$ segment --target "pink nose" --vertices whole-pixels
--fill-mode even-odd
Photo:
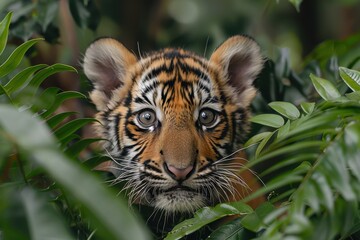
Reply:
[[[165,164],[165,169],[167,168],[168,171],[170,176],[177,180],[181,180],[186,179],[189,173],[193,170],[194,166],[192,165],[190,165],[184,168],[178,168],[171,165],[169,165]]]

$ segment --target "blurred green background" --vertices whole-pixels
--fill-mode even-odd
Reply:
[[[329,65],[329,59],[335,56],[336,65],[347,66],[354,62],[360,49],[360,0],[354,0],[199,0],[144,0],[124,1],[108,0],[104,1],[80,0],[2,0],[0,4],[0,17],[4,17],[8,11],[13,11],[10,38],[12,43],[16,44],[34,37],[43,36],[47,41],[39,44],[30,59],[31,64],[43,63],[52,64],[58,62],[72,65],[80,69],[82,55],[89,44],[99,37],[108,36],[116,38],[137,55],[149,51],[167,47],[181,47],[208,57],[215,48],[228,37],[237,34],[246,34],[251,36],[261,45],[265,57],[277,63],[275,70],[271,64],[267,67],[263,78],[269,79],[272,72],[281,86],[275,85],[268,80],[258,81],[257,86],[261,92],[271,89],[272,96],[265,92],[264,96],[266,102],[277,100],[285,100],[297,103],[306,99],[312,92],[302,90],[307,88],[310,81],[299,83],[292,79],[293,73],[299,73],[311,62],[317,61],[310,71],[319,73],[325,65]],[[84,76],[71,73],[58,74],[46,82],[45,87],[55,85],[65,90],[79,90],[87,93],[91,88]],[[92,109],[82,110],[72,102],[67,105],[72,110],[83,111],[83,115],[93,115]],[[255,103],[257,112],[266,112],[265,107]],[[298,90],[292,92],[291,85],[297,85]],[[355,70],[360,65],[355,60]]]
[[[120,1],[112,0],[97,1],[87,0],[22,0],[2,0],[0,4],[1,13],[0,17],[4,17],[7,11],[14,11],[11,36],[14,40],[26,40],[37,35],[44,36],[52,45],[44,44],[43,48],[42,57],[49,61],[69,63],[77,63],[87,46],[95,39],[102,36],[110,36],[118,39],[127,47],[137,53],[171,46],[182,47],[208,56],[216,46],[230,36],[237,34],[247,34],[255,38],[263,47],[265,56],[272,58],[277,56],[278,48],[289,48],[292,66],[300,70],[302,59],[310,53],[317,45],[326,40],[343,40],[360,31],[360,2],[356,0],[308,0],[302,1],[290,0],[149,0]],[[298,4],[298,10],[294,5]]]

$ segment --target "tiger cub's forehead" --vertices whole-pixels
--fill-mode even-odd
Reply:
[[[186,51],[182,49],[166,49],[161,51],[152,53],[146,58],[141,60],[140,63],[144,70],[143,78],[147,79],[152,77],[156,77],[158,82],[164,82],[176,80],[183,82],[195,82],[202,78],[209,78],[208,74],[209,66],[207,59],[198,56],[190,52]]]
[[[219,108],[218,103],[219,98],[217,96],[219,86],[214,80],[213,72],[210,68],[208,60],[195,55],[190,52],[179,49],[166,49],[162,51],[154,53],[143,59],[139,63],[141,71],[133,87],[135,100],[138,106],[150,104],[156,106],[165,104],[169,107],[185,107],[192,108],[211,104],[214,109]]]

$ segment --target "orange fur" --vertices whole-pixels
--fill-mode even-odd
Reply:
[[[105,146],[114,159],[111,169],[117,177],[117,181],[127,180],[127,186],[131,188],[129,196],[132,201],[151,205],[169,212],[181,212],[192,211],[204,205],[227,201],[239,201],[260,186],[251,171],[239,165],[246,165],[245,155],[241,151],[234,155],[241,147],[249,127],[248,120],[250,113],[248,108],[256,93],[252,83],[261,69],[262,59],[258,45],[252,40],[243,36],[236,36],[227,40],[217,49],[208,60],[182,49],[165,49],[148,55],[139,60],[120,43],[112,39],[101,39],[93,43],[86,52],[84,62],[84,72],[95,85],[90,97],[99,111],[97,129],[102,138],[108,139]],[[259,198],[248,202],[254,207],[264,199]],[[155,118],[149,125],[140,122]],[[233,175],[239,173],[242,183]]]

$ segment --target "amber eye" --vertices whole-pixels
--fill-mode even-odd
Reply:
[[[218,114],[214,111],[210,109],[204,109],[200,111],[199,114],[198,120],[200,124],[206,127],[210,128],[215,126],[218,121]]]
[[[155,125],[157,121],[156,114],[153,110],[147,109],[142,111],[137,115],[138,121],[141,127],[146,128],[148,128]]]

